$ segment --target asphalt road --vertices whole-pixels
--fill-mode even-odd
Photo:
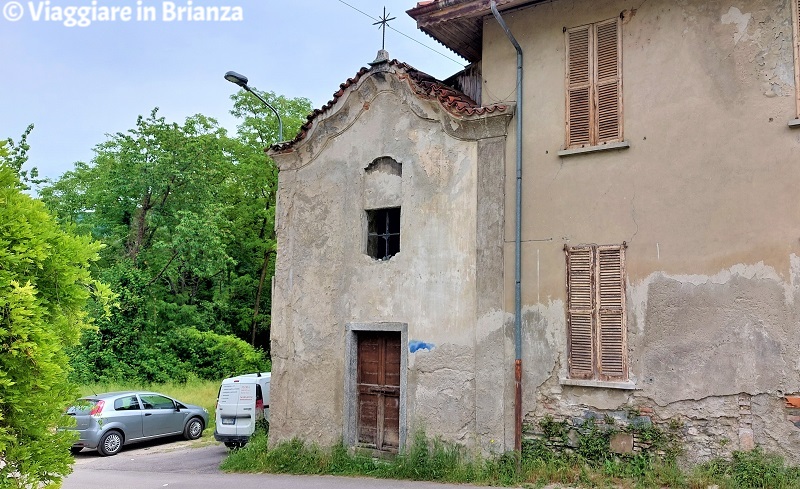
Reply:
[[[221,472],[218,467],[229,451],[221,444],[204,445],[193,442],[178,441],[167,443],[162,442],[125,447],[117,456],[101,457],[93,450],[85,450],[77,455],[73,473],[65,479],[62,489],[87,489],[91,488],[118,489],[221,489],[229,488],[244,489],[363,489],[379,487],[383,489],[461,489],[478,487],[435,483],[321,476],[292,476],[261,474],[229,474]]]

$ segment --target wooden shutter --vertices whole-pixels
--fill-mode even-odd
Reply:
[[[627,356],[625,310],[624,263],[624,246],[602,246],[597,248],[597,300],[598,348],[598,375],[601,380],[627,380]]]
[[[589,245],[565,248],[567,259],[569,378],[622,381],[627,380],[627,352],[625,306],[624,260],[625,244],[610,246]]]
[[[619,20],[615,19],[596,25],[596,64],[594,94],[594,102],[596,106],[596,139],[593,144],[622,140],[621,130],[622,126],[621,113],[622,102],[621,97],[621,64],[620,49],[621,41],[620,37]]]
[[[567,148],[591,144],[592,135],[591,130],[593,116],[591,99],[592,95],[592,70],[590,65],[591,35],[591,25],[570,30],[567,33],[567,127]]]
[[[591,247],[575,247],[566,249],[567,257],[568,313],[568,338],[569,374],[571,378],[592,378],[594,374],[594,311],[595,298],[593,283],[594,278],[593,267],[593,251]]]
[[[566,148],[573,148],[623,140],[621,34],[619,18],[567,30],[567,102],[566,131],[567,135]]]
[[[800,0],[792,0],[792,16],[794,48],[795,72],[796,102],[796,116],[800,119]]]

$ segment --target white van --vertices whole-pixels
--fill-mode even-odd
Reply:
[[[224,443],[227,447],[232,449],[244,446],[255,431],[257,421],[263,418],[269,421],[269,405],[271,372],[249,374],[223,379],[217,399],[215,420],[216,424],[214,435],[216,440]]]

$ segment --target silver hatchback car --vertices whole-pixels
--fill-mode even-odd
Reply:
[[[199,439],[208,422],[208,411],[202,407],[183,403],[159,393],[151,392],[125,391],[108,393],[81,398],[66,410],[66,414],[75,419],[76,425],[68,429],[76,430],[79,434],[79,439],[71,448],[72,453],[78,453],[84,448],[96,448],[99,454],[105,456],[114,455],[119,452],[123,445],[155,438],[182,434],[187,440]]]

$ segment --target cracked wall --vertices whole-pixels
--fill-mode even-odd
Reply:
[[[685,460],[694,463],[752,448],[757,444],[770,451],[780,453],[794,463],[800,462],[800,431],[793,421],[792,408],[787,408],[786,395],[800,391],[800,369],[797,364],[797,352],[800,348],[798,296],[796,269],[786,281],[773,269],[759,264],[750,266],[737,266],[713,276],[670,276],[658,272],[637,283],[628,285],[629,308],[636,312],[628,328],[630,368],[637,389],[628,391],[563,385],[557,380],[566,376],[565,370],[547,377],[539,385],[533,378],[530,388],[536,387],[525,401],[530,436],[535,434],[537,424],[546,416],[562,419],[579,419],[627,410],[646,411],[648,422],[667,430],[676,425],[685,450]],[[563,352],[563,339],[530,338],[532,350],[553,348]],[[545,362],[557,369],[566,357]],[[550,331],[563,331],[560,321],[556,319]],[[792,255],[789,260],[794,264],[799,257]]]
[[[788,1],[613,0],[579,1],[558,0],[508,12],[504,17],[526,53],[526,89],[522,200],[523,410],[531,424],[546,415],[568,418],[637,410],[660,426],[680,426],[689,462],[699,461],[758,444],[800,462],[797,414],[786,410],[785,396],[800,393],[798,284],[800,272],[799,134],[784,125],[794,114],[790,12]],[[289,153],[274,155],[280,166],[278,241],[272,339],[274,367],[271,444],[297,436],[330,445],[342,436],[344,398],[344,324],[394,322],[408,324],[408,433],[417,429],[490,452],[513,448],[513,417],[514,197],[514,130],[506,137],[507,116],[469,120],[444,114],[436,103],[416,97],[403,77],[379,67],[318,118],[308,136]],[[633,390],[567,385],[565,245],[626,243],[628,353]],[[558,158],[564,143],[564,29],[611,18],[622,15],[624,130],[630,149]],[[514,97],[515,53],[492,18],[484,24],[483,103],[505,102]],[[401,252],[386,263],[365,256],[363,208],[399,201],[402,206]],[[365,178],[363,169],[380,157],[392,157],[403,169]]]
[[[637,406],[651,411],[655,423],[681,422],[692,462],[757,444],[783,453],[796,462],[799,431],[785,405],[785,395],[800,392],[798,273],[800,205],[796,190],[800,185],[800,134],[785,124],[796,115],[790,2],[783,0],[644,0],[554,1],[506,12],[503,17],[525,52],[525,132],[523,136],[522,270],[524,385],[524,411],[532,421],[545,415],[580,416],[587,412],[611,412]],[[565,244],[620,244],[626,242],[628,371],[634,391],[567,385]],[[605,20],[622,16],[624,138],[631,148],[559,158],[565,139],[565,29]],[[494,19],[484,20],[483,103],[493,103],[514,97],[515,52]],[[505,224],[505,311],[513,311],[513,221]],[[514,209],[514,178],[506,179],[506,209]],[[513,156],[515,134],[512,126],[505,151]],[[513,158],[508,157],[506,173],[513,173]]]
[[[305,139],[288,152],[274,155],[280,169],[277,220],[278,247],[272,333],[273,371],[270,444],[298,437],[327,446],[354,437],[356,404],[353,385],[355,362],[346,360],[347,324],[407,326],[407,342],[401,345],[407,364],[401,393],[408,425],[400,428],[412,438],[417,430],[472,446],[482,443],[475,435],[479,424],[487,440],[504,439],[504,423],[496,424],[490,416],[507,411],[502,394],[491,411],[476,408],[476,376],[503,381],[503,371],[476,374],[476,357],[504,359],[503,322],[484,323],[481,346],[477,346],[477,314],[488,315],[502,308],[502,232],[505,131],[512,112],[457,118],[444,111],[438,101],[418,98],[401,69],[385,63],[364,76],[317,121]],[[366,253],[367,227],[365,209],[401,206],[400,252],[385,261],[375,260]],[[492,190],[478,195],[478,188]]]

